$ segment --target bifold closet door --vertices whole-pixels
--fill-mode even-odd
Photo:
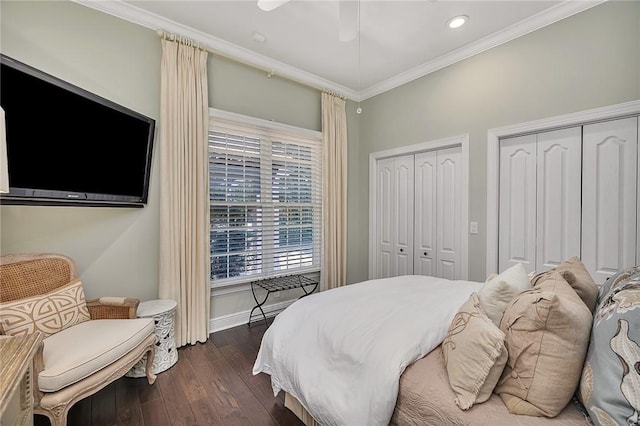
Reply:
[[[395,251],[395,259],[393,273],[394,276],[413,274],[413,257],[414,205],[414,155],[408,155],[394,158],[395,184],[393,202],[394,217]]]
[[[450,279],[458,279],[462,276],[461,259],[462,232],[461,225],[461,182],[462,176],[461,147],[440,150],[415,154],[415,243],[414,274],[435,276]]]
[[[500,141],[499,200],[499,219],[498,272],[501,272],[518,263],[522,263],[529,272],[534,271],[536,267],[535,261],[536,251],[536,178],[537,170],[536,157],[537,147],[535,134],[506,138]]]
[[[582,185],[583,189],[582,202],[582,260],[597,284],[601,284],[619,270],[636,264],[638,197],[638,117],[633,117],[587,125],[583,127],[583,170]]]
[[[414,159],[413,155],[404,156],[378,160],[377,171],[377,201],[376,205],[378,262],[376,268],[378,278],[382,278],[401,275],[413,274],[413,224],[414,202]]]
[[[581,208],[581,127],[574,127],[501,140],[500,153],[499,272],[521,262],[529,272],[540,272],[553,268],[572,256],[580,256]]]
[[[415,206],[415,241],[414,270],[417,275],[437,276],[436,222],[437,216],[437,192],[436,188],[437,178],[437,155],[435,150],[415,155],[415,191],[416,195]]]
[[[377,278],[411,274],[434,276],[459,280],[462,276],[462,210],[462,148],[459,146],[415,154],[377,160],[376,167],[376,259],[375,272]]]
[[[393,189],[394,163],[392,157],[387,159],[382,159],[377,161],[376,192],[376,217],[377,255],[376,274],[377,278],[384,278],[392,276],[394,244],[393,239],[393,211],[392,207]]]
[[[436,276],[453,280],[462,277],[461,258],[461,243],[462,239],[461,218],[461,180],[462,176],[461,147],[456,147],[437,151],[436,212],[436,227],[437,231],[436,238],[437,257],[436,262]]]
[[[537,164],[536,179],[536,252],[535,271],[540,272],[553,268],[573,256],[580,257],[581,239],[581,127],[570,128],[546,132],[537,134],[536,159]]]

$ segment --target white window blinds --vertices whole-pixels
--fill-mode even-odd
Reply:
[[[265,277],[315,271],[320,269],[321,207],[321,143],[319,133],[296,129],[244,117],[240,121],[214,117],[210,121],[209,142],[211,277],[215,286],[228,284]]]

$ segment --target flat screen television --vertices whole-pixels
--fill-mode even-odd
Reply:
[[[10,193],[0,195],[0,204],[142,207],[147,204],[155,126],[155,120],[34,68],[4,55],[0,55],[0,103],[5,112],[8,169]]]

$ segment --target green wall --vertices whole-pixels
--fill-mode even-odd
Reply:
[[[161,51],[159,40],[154,32],[70,2],[0,2],[0,32],[2,53],[155,119],[159,118],[159,67]],[[142,209],[124,208],[55,207],[33,206],[0,206],[0,251],[4,254],[22,252],[58,252],[68,255],[76,261],[88,298],[107,295],[138,297],[142,300],[156,298],[158,294],[158,268],[159,186],[157,148],[156,144],[150,182],[149,204]],[[42,114],[47,114],[47,109],[59,107],[55,105],[42,105]]]
[[[208,66],[208,74],[210,97],[210,107],[313,130],[321,131],[321,96],[320,91],[279,77],[275,75],[269,78],[265,72],[252,67],[246,66],[222,57],[210,55]]]
[[[348,282],[367,280],[368,236],[368,155],[373,152],[465,133],[470,134],[470,220],[480,222],[480,234],[470,236],[470,279],[483,280],[485,275],[486,217],[486,149],[487,129],[628,101],[640,98],[640,2],[608,2],[363,102],[361,115],[355,114],[356,103],[347,102],[349,140],[348,227]],[[0,48],[3,53],[151,117],[159,119],[160,42],[154,31],[71,2],[5,2],[0,2]],[[19,206],[0,206],[0,253],[56,251],[75,258],[88,296],[118,295],[150,299],[158,297],[159,160],[155,146],[149,202],[144,209]],[[307,87],[218,56],[210,55],[209,66],[210,107],[316,130],[321,129],[320,92]],[[212,317],[219,317],[250,309],[254,303],[248,291],[217,296],[212,302]],[[289,294],[273,302],[293,296]]]
[[[368,227],[368,194],[365,189],[368,184],[368,155],[373,152],[468,133],[470,137],[469,220],[479,222],[480,233],[469,237],[469,279],[481,281],[485,280],[486,224],[487,130],[494,128],[640,99],[640,2],[615,1],[603,4],[394,89],[363,102],[359,138],[359,167],[349,172],[350,187],[362,187],[358,202],[353,204],[358,211],[350,213],[348,232],[350,246],[349,255],[356,254],[349,263],[349,278],[351,282],[367,279]]]
[[[154,31],[68,1],[4,2],[0,3],[0,46],[2,53],[158,120],[159,116],[161,47],[159,39]],[[158,298],[159,216],[159,139],[156,135],[148,205],[142,209],[22,206],[0,206],[0,253],[5,254],[23,252],[61,252],[75,259],[88,298],[107,295],[137,297],[144,300]],[[320,91],[276,77],[267,78],[266,73],[219,56],[209,55],[210,107],[272,120],[314,130],[321,130]],[[212,318],[250,309],[254,304],[249,291],[215,297],[212,302]],[[42,112],[55,107],[43,105]]]

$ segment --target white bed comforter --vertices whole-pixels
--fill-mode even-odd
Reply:
[[[442,342],[453,317],[472,292],[477,292],[482,283],[467,281],[453,281],[432,277],[411,275],[362,282],[315,294],[298,300],[277,316],[265,333],[253,369],[253,375],[262,372],[270,374],[274,395],[284,390],[297,398],[316,420],[323,425],[360,426],[388,425],[396,402],[400,377],[407,366],[424,356]]]

